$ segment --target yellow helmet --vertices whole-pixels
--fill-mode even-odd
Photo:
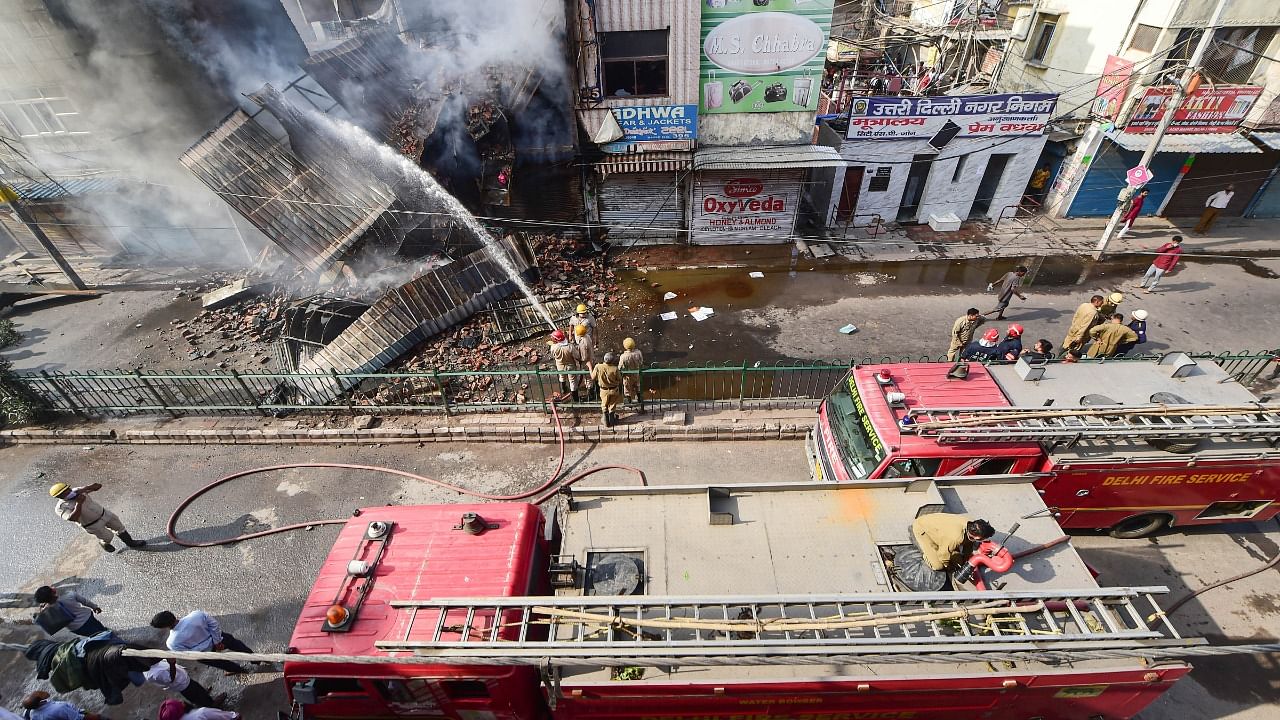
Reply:
[[[587,335],[588,329],[586,325],[577,325],[574,330],[575,336],[580,337]]]
[[[1120,304],[1124,299],[1124,295],[1118,292],[1114,292],[1109,295],[1109,301],[1113,304]]]
[[[633,338],[628,337],[623,340],[623,347],[627,350],[631,350],[635,348],[636,344]]]
[[[584,304],[579,304],[576,309],[576,313],[580,313],[579,314],[588,312],[588,307]]]
[[[49,495],[56,498],[71,488],[69,485],[63,482],[59,482],[52,485],[49,490]]]

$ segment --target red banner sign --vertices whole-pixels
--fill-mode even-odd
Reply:
[[[1103,69],[1103,74],[1100,79],[1093,106],[1092,114],[1097,117],[1113,120],[1118,116],[1120,107],[1129,89],[1134,63],[1113,55],[1109,55]]]
[[[1176,112],[1168,129],[1169,133],[1227,133],[1235,131],[1261,93],[1263,88],[1252,86],[1218,86],[1213,88],[1203,87],[1186,97]],[[1130,133],[1153,132],[1166,111],[1173,92],[1172,86],[1148,87],[1135,108],[1134,115],[1125,129]]]

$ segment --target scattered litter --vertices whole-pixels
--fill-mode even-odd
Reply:
[[[754,278],[763,278],[765,273],[758,271],[753,271],[749,273],[749,277]]]
[[[668,291],[663,295],[663,300],[671,300],[676,298],[677,294],[673,292]]]
[[[854,324],[850,323],[840,328],[839,332],[843,334],[850,335],[857,332],[858,328]]]
[[[666,312],[661,314],[660,317],[662,320],[667,321],[673,320],[678,317],[678,313],[674,312]]]
[[[690,311],[691,316],[697,321],[700,322],[705,320],[714,314],[714,309],[707,307],[701,307]]]

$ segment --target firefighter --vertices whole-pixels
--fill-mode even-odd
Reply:
[[[1129,328],[1134,331],[1137,336],[1136,342],[1127,342],[1121,343],[1117,349],[1117,355],[1125,355],[1131,351],[1137,346],[1147,343],[1147,325],[1148,311],[1141,309],[1135,309],[1131,316],[1131,320],[1128,324]]]
[[[116,549],[111,542],[117,537],[129,547],[138,548],[147,545],[145,541],[133,538],[116,515],[89,496],[103,487],[97,482],[86,486],[73,488],[66,483],[58,482],[51,486],[49,494],[58,500],[55,506],[56,512],[62,519],[79,524],[85,531],[97,538],[103,550],[112,554]]]
[[[612,427],[617,421],[616,409],[621,399],[620,387],[622,383],[622,377],[618,367],[616,356],[611,352],[605,354],[602,362],[596,365],[591,372],[591,377],[596,383],[599,391],[603,422],[606,427]]]
[[[589,308],[584,304],[579,304],[576,308],[574,316],[569,319],[571,329],[576,332],[577,326],[586,326],[588,334],[594,336],[594,332],[596,328],[596,323],[595,319],[589,312]]]
[[[1118,312],[1110,316],[1109,322],[1095,327],[1089,332],[1093,342],[1086,355],[1091,358],[1116,356],[1121,343],[1136,343],[1138,339],[1137,333],[1129,327],[1123,324],[1124,316]]]
[[[574,325],[575,343],[579,368],[590,372],[594,365],[594,343],[592,334],[586,324]],[[592,386],[589,378],[585,381],[588,389]]]
[[[1104,324],[1114,314],[1118,311],[1118,306],[1124,301],[1124,295],[1119,292],[1114,292],[1109,294],[1104,302],[1099,308],[1099,319],[1097,324]]]
[[[929,513],[916,518],[911,525],[913,541],[920,550],[927,564],[935,571],[950,570],[962,564],[972,553],[978,542],[994,536],[994,528],[983,519],[970,521],[966,516],[948,513]]]
[[[621,371],[639,371],[643,365],[643,355],[636,347],[636,343],[633,338],[628,337],[623,340],[624,351],[619,358],[618,366]],[[625,398],[629,401],[634,402],[638,401],[638,375],[630,374],[623,374],[623,390]]]
[[[1106,300],[1100,295],[1093,295],[1089,302],[1081,304],[1075,312],[1065,338],[1062,344],[1064,354],[1070,353],[1078,355],[1090,330],[1101,321],[1100,310]]]
[[[579,368],[577,348],[575,344],[571,344],[564,331],[556,328],[551,335],[552,341],[548,343],[550,347],[550,353],[555,363],[556,369],[561,372],[558,377],[561,393],[577,400],[578,375],[574,373],[566,373],[566,371],[573,371]]]
[[[1001,338],[1000,332],[995,328],[989,328],[980,339],[970,342],[960,354],[960,359],[968,361],[986,362],[998,359],[998,348]]]
[[[950,344],[946,356],[948,361],[954,362],[959,354],[972,340],[977,328],[985,322],[985,318],[977,308],[972,307],[967,310],[965,315],[958,318],[953,322]]]
[[[1023,348],[1021,338],[1025,329],[1019,324],[1014,323],[1009,325],[1004,339],[997,345],[996,349],[997,357],[1000,361],[1009,362],[1015,362],[1022,353]]]

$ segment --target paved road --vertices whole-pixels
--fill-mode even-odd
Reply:
[[[31,590],[44,583],[73,583],[108,607],[102,619],[131,639],[154,644],[162,639],[146,625],[151,614],[165,607],[181,613],[197,606],[219,616],[232,631],[258,649],[282,650],[311,581],[337,530],[330,526],[220,548],[179,551],[160,538],[169,511],[186,495],[221,474],[250,467],[296,461],[337,461],[395,466],[490,492],[510,492],[537,484],[555,465],[553,447],[488,444],[372,447],[185,447],[153,446],[62,447],[25,446],[0,450],[0,501],[6,521],[0,530],[10,557],[0,567],[0,585],[6,592],[0,618],[21,619]],[[360,471],[312,470],[261,476],[221,488],[194,506],[182,524],[193,538],[213,538],[278,524],[348,515],[353,507],[394,503],[453,502],[461,498],[455,493]],[[1276,553],[1280,532],[1244,525],[1222,530],[1166,536],[1155,541],[1119,541],[1097,536],[1078,536],[1075,541],[1087,561],[1101,572],[1103,582],[1197,587]],[[741,442],[728,443],[571,446],[571,471],[609,462],[643,466],[651,483],[805,480],[800,442]],[[1197,663],[1199,669],[1142,718],[1149,720],[1275,717],[1280,705],[1276,658],[1241,658]],[[1186,608],[1177,619],[1184,631],[1215,637],[1252,638],[1275,635],[1280,602],[1274,573],[1233,586]],[[55,480],[104,483],[103,497],[139,535],[156,543],[151,549],[103,556],[92,539],[53,517],[46,489]],[[193,672],[200,680],[237,700],[249,720],[272,717],[284,703],[278,675],[264,674],[240,681],[200,667]],[[0,653],[0,694],[11,699],[36,687],[29,664],[12,653]],[[146,689],[131,693],[130,706],[112,710],[113,719],[152,717],[161,693]],[[4,623],[0,632],[7,640],[26,641],[32,630]],[[588,480],[600,484],[634,483],[631,476],[609,473]]]

